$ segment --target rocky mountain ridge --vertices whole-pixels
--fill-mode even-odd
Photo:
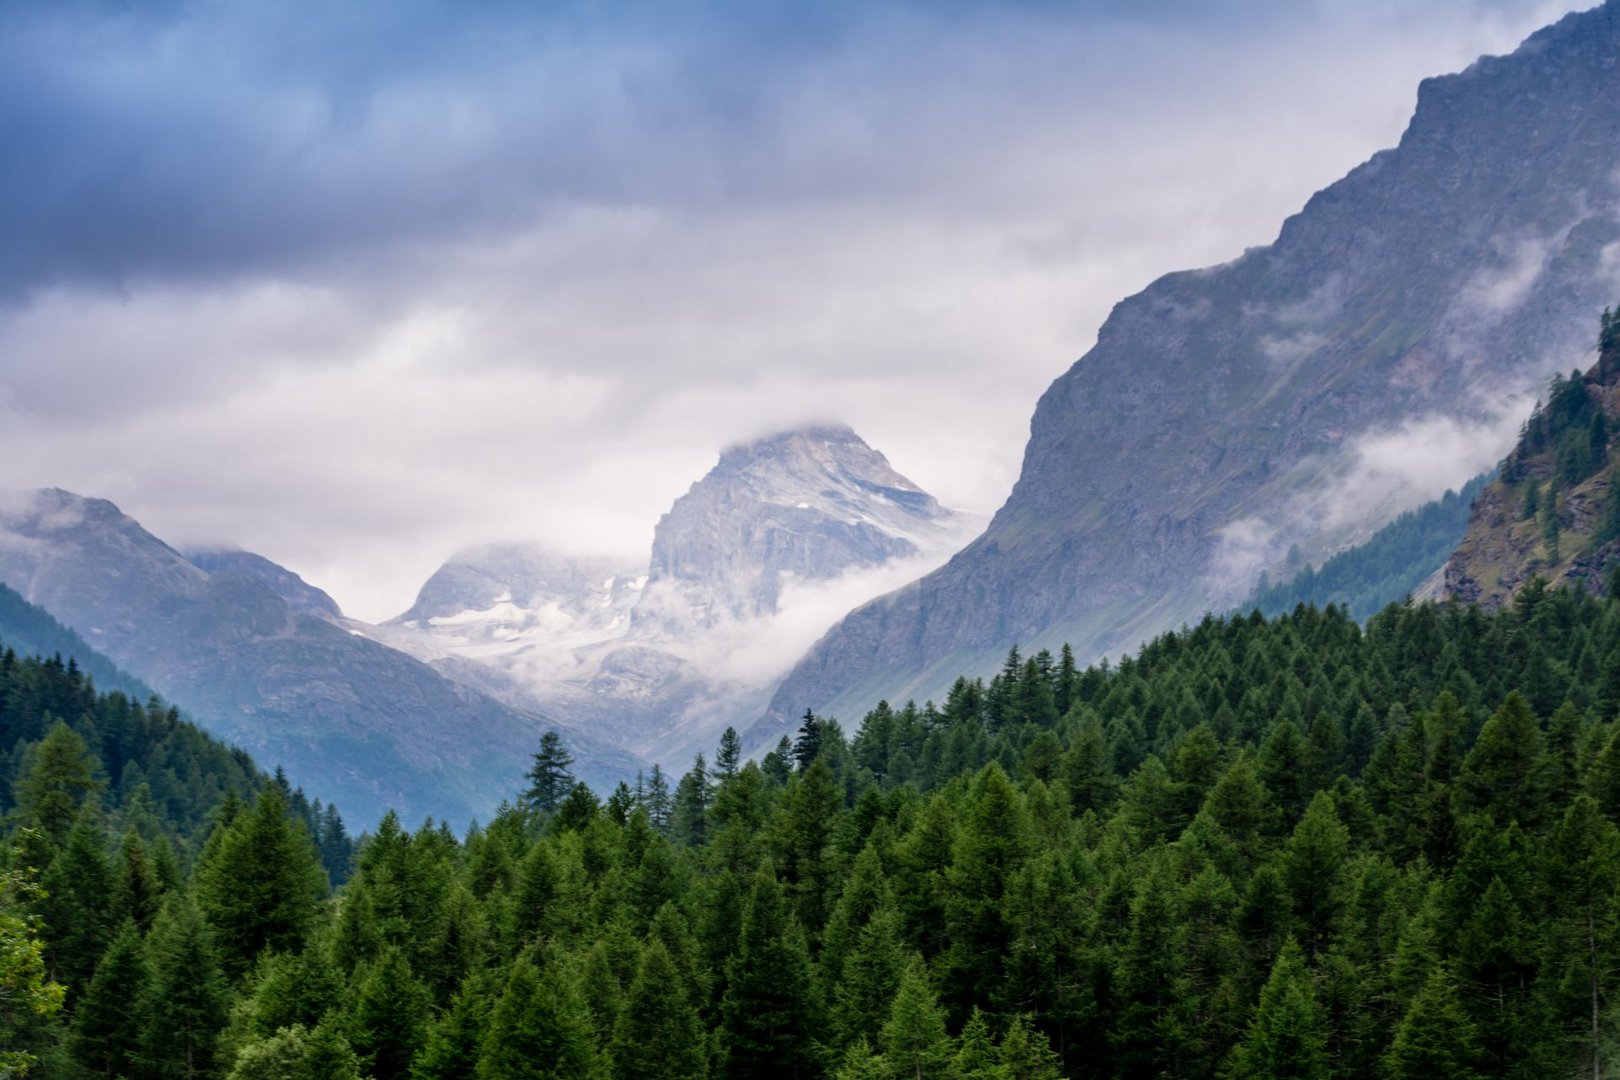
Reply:
[[[879,699],[938,696],[957,671],[991,672],[1012,643],[1031,649],[1070,641],[1083,659],[1116,653],[1157,632],[1237,602],[1295,543],[1313,560],[1346,546],[1500,459],[1535,387],[1590,354],[1586,326],[1620,286],[1620,50],[1620,2],[1614,0],[1536,33],[1510,56],[1483,58],[1462,73],[1424,81],[1403,139],[1310,199],[1273,242],[1222,266],[1168,275],[1114,308],[1091,351],[1051,385],[1036,408],[1019,481],[983,535],[939,570],[850,614],[820,641],[779,687],[751,742],[767,746],[807,708],[857,716]]]

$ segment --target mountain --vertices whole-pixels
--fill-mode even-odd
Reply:
[[[1554,377],[1545,406],[1539,406],[1526,425],[1518,443],[1502,464],[1499,477],[1476,501],[1466,534],[1445,566],[1444,591],[1451,598],[1493,609],[1503,606],[1534,578],[1599,593],[1620,558],[1620,469],[1615,468],[1616,436],[1620,434],[1620,315],[1604,311],[1598,362],[1585,373]]]
[[[282,599],[295,612],[335,622],[342,620],[342,613],[337,603],[324,591],[307,583],[297,574],[260,555],[238,549],[186,549],[183,554],[189,562],[212,574],[225,573],[252,580],[268,589]]]
[[[758,715],[774,681],[832,621],[855,604],[936,565],[963,544],[980,522],[942,507],[846,426],[818,425],[776,434],[723,450],[716,465],[677,500],[657,524],[648,562],[638,568],[600,559],[574,559],[524,545],[489,546],[459,554],[431,577],[408,612],[367,633],[422,658],[446,674],[518,707],[542,709],[646,759],[681,766],[694,752],[711,750],[720,730]]]
[[[155,690],[94,650],[81,636],[62,624],[43,609],[26,601],[18,592],[0,583],[0,642],[21,656],[60,657],[69,662],[90,679],[96,689],[103,692],[118,691],[134,700],[143,702],[157,695]]]
[[[11,500],[0,514],[0,579],[84,637],[91,645],[184,707],[206,728],[244,747],[267,765],[281,765],[300,783],[321,793],[354,821],[373,823],[390,806],[413,820],[428,815],[459,823],[488,813],[516,791],[546,721],[534,713],[515,710],[443,677],[424,663],[302,609],[326,607],[295,576],[253,555],[203,563],[234,568],[209,572],[154,536],[111,503],[52,489]],[[607,784],[632,771],[636,762],[572,732],[569,739],[586,777]]]
[[[409,610],[385,624],[431,631],[448,646],[515,645],[528,641],[567,641],[582,644],[611,636],[625,628],[646,574],[608,559],[564,557],[534,545],[503,544],[477,547],[457,554],[428,579]]]
[[[1035,409],[1020,478],[984,534],[937,571],[850,614],[821,640],[779,687],[751,745],[771,742],[807,707],[856,716],[880,697],[937,696],[958,670],[989,672],[1014,642],[1031,649],[1069,641],[1083,658],[1118,652],[1158,631],[1235,603],[1296,543],[1312,561],[1363,539],[1394,517],[1481,471],[1507,451],[1530,390],[1589,354],[1585,328],[1620,285],[1620,0],[1538,31],[1510,56],[1481,59],[1462,73],[1423,81],[1413,119],[1399,142],[1310,199],[1270,243],[1219,267],[1167,275],[1114,308],[1092,349],[1051,385]]]

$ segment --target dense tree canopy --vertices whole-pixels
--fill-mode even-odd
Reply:
[[[1458,606],[1393,605],[1362,626],[1338,608],[1206,620],[1115,663],[1078,669],[1070,656],[1012,654],[994,679],[960,679],[940,704],[877,705],[850,735],[834,717],[810,715],[770,764],[743,761],[734,735],[672,785],[647,781],[602,800],[582,786],[557,787],[553,811],[525,798],[460,838],[432,820],[410,829],[391,816],[360,843],[352,879],[333,893],[308,819],[276,779],[216,785],[206,840],[194,844],[188,810],[144,824],[105,767],[106,727],[35,722],[15,772],[10,864],[38,867],[52,894],[13,898],[23,940],[37,928],[37,966],[18,969],[25,984],[67,988],[62,1010],[3,1015],[38,1076],[631,1077],[1258,1077],[1554,1076],[1610,1069],[1620,1045],[1620,602],[1534,586],[1498,615]],[[35,665],[28,678],[73,688],[65,669]]]

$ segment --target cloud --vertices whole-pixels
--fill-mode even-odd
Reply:
[[[1223,260],[1269,237],[1309,194],[1399,135],[1419,78],[1504,48],[1566,5],[1482,3],[853,4],[808,5],[370,2],[343,5],[177,0],[152,5],[13,3],[0,13],[0,485],[60,485],[111,498],[174,542],[234,542],[287,563],[363,617],[393,614],[446,554],[481,539],[531,537],[568,551],[643,552],[655,517],[732,442],[816,417],[843,419],[943,502],[988,513],[1011,488],[1034,399],[1090,342],[1110,305],[1166,270]]]
[[[1494,467],[1514,445],[1520,427],[1534,404],[1533,392],[1521,388],[1467,416],[1432,413],[1408,418],[1397,426],[1366,431],[1349,442],[1321,483],[1291,499],[1275,517],[1243,517],[1220,528],[1206,575],[1217,603],[1240,603],[1250,595],[1262,571],[1275,570],[1296,543],[1314,562],[1365,539],[1400,514],[1432,501]]]

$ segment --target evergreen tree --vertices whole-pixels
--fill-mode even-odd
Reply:
[[[613,1047],[614,1075],[622,1080],[700,1080],[707,1075],[704,1029],[696,1009],[688,1002],[680,974],[663,944],[655,939],[645,949],[614,1032]]]
[[[655,762],[650,771],[643,801],[649,820],[653,827],[663,830],[669,827],[673,805],[667,779],[660,766]]]
[[[146,1018],[140,1055],[144,1072],[154,1077],[193,1080],[213,1075],[216,1036],[226,1020],[227,994],[212,935],[194,906],[186,897],[172,894],[166,898],[153,927],[147,946],[151,975],[139,1012]]]
[[[90,1074],[110,1080],[137,1075],[142,1031],[147,1019],[141,1009],[147,998],[148,973],[143,942],[133,921],[126,921],[100,960],[85,995],[76,1006],[72,1031],[73,1056]]]
[[[120,841],[118,854],[115,860],[113,890],[109,907],[112,923],[120,923],[125,919],[131,920],[142,934],[149,930],[160,903],[163,887],[147,854],[146,846],[136,831],[126,828]]]
[[[1454,984],[1448,972],[1437,966],[1429,975],[1400,1022],[1384,1064],[1388,1080],[1431,1080],[1436,1077],[1445,1077],[1449,1080],[1470,1080],[1478,1075],[1475,1068],[1477,1053],[1474,1043],[1474,1028],[1458,1002]]]
[[[278,784],[266,784],[252,807],[239,813],[212,838],[196,871],[196,897],[201,910],[214,930],[223,962],[228,973],[241,974],[264,949],[296,950],[306,941],[328,887],[318,855],[302,821],[291,816]]]
[[[413,1063],[411,1080],[475,1080],[483,1037],[489,1025],[490,1006],[484,972],[464,981],[449,1008],[440,1014],[427,1029],[422,1046]]]
[[[792,748],[792,755],[798,770],[802,772],[808,769],[821,753],[822,735],[822,722],[810,709],[806,710]]]
[[[1596,803],[1586,795],[1575,799],[1549,840],[1547,876],[1554,917],[1550,927],[1558,964],[1563,970],[1562,985],[1569,1015],[1581,1015],[1586,1022],[1573,1025],[1595,1078],[1601,1075],[1602,1038],[1601,1019],[1614,965],[1603,958],[1614,954],[1617,932],[1616,889],[1620,879],[1620,831],[1599,813]]]
[[[988,1024],[984,1015],[979,1009],[975,1008],[963,1028],[957,1041],[957,1049],[952,1064],[956,1077],[960,1080],[1001,1080],[1000,1056],[991,1038]]]
[[[114,930],[107,904],[112,887],[112,873],[103,851],[104,840],[98,813],[89,806],[78,817],[40,881],[44,892],[38,906],[47,928],[47,958],[53,977],[75,995],[85,987]]]
[[[881,1033],[881,1044],[888,1069],[893,1076],[917,1079],[946,1076],[950,1068],[953,1048],[946,1031],[944,1014],[929,983],[925,966],[919,956],[914,955],[902,973],[894,1000]]]
[[[1325,948],[1334,930],[1346,899],[1345,862],[1349,846],[1348,832],[1338,819],[1332,799],[1324,792],[1318,792],[1294,832],[1283,858],[1284,881],[1288,889],[1310,953],[1314,955]]]
[[[429,1001],[427,992],[415,977],[402,949],[390,946],[363,976],[350,1012],[348,1039],[366,1073],[374,1080],[402,1080],[410,1076],[412,1061],[424,1038]]]
[[[999,1047],[1000,1076],[1008,1080],[1059,1080],[1061,1073],[1061,1061],[1051,1049],[1049,1041],[1033,1024],[1027,1014],[1021,1013],[1013,1017]]]
[[[696,757],[692,768],[682,778],[676,788],[671,826],[671,830],[676,839],[689,846],[700,847],[707,841],[709,829],[709,816],[713,793],[704,756],[700,753]]]
[[[1327,1042],[1326,1024],[1300,947],[1290,938],[1282,947],[1261,995],[1254,1018],[1241,1042],[1234,1049],[1223,1073],[1232,1078],[1266,1077],[1270,1080],[1326,1080],[1331,1074],[1326,1050]]]
[[[788,912],[782,888],[768,871],[756,874],[745,909],[737,951],[726,965],[727,987],[721,1005],[724,1075],[732,1080],[763,1080],[774,1077],[808,1078],[820,1075],[821,1067],[815,1046],[820,1027],[810,974],[809,957],[802,930]]]
[[[99,777],[100,765],[81,736],[66,724],[59,721],[52,725],[41,742],[33,748],[23,772],[13,786],[17,817],[23,825],[38,828],[51,843],[62,844],[85,802],[106,785]]]
[[[988,1000],[1001,979],[1013,936],[1004,901],[1008,887],[1029,854],[1033,839],[1024,803],[1000,765],[990,764],[977,775],[961,813],[962,826],[956,834],[946,879],[946,926],[952,942],[943,964],[949,1004],[957,1016],[965,1016],[974,1003]]]
[[[567,750],[559,733],[555,729],[542,734],[538,751],[533,756],[533,762],[525,777],[529,784],[523,796],[525,803],[535,811],[548,814],[557,811],[575,785],[575,779],[570,770],[574,758]]]
[[[585,1080],[601,1076],[591,1016],[573,974],[559,960],[551,960],[542,974],[526,954],[512,964],[503,993],[492,1013],[477,1071],[478,1080]]]
[[[558,806],[551,826],[558,833],[583,831],[597,814],[601,806],[587,785],[577,781],[569,791],[566,798]]]
[[[1482,811],[1501,826],[1512,820],[1528,825],[1542,819],[1550,776],[1539,727],[1525,699],[1514,691],[1486,723],[1464,761],[1458,783],[1467,808]]]
[[[716,755],[715,772],[718,779],[723,782],[732,778],[740,766],[742,754],[740,738],[734,727],[728,726],[721,734]]]

